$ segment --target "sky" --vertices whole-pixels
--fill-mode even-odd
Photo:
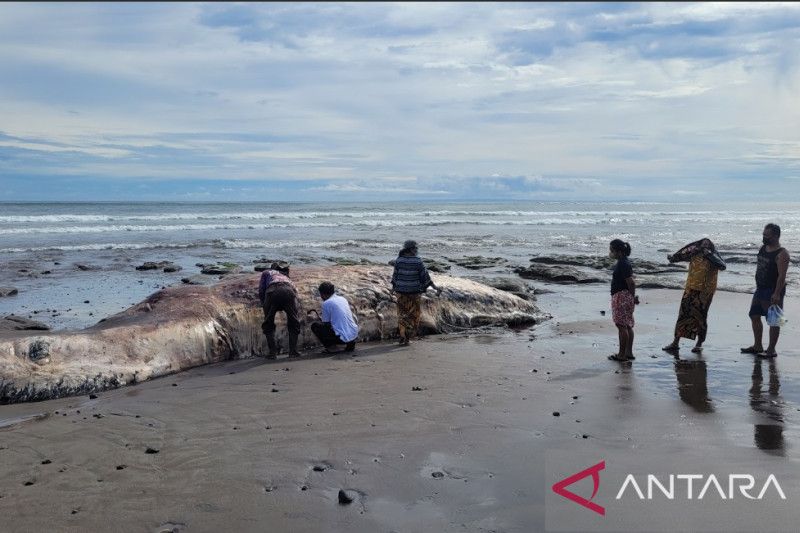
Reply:
[[[665,200],[688,201],[797,199],[800,183],[800,3],[5,3],[0,3],[0,201],[186,200],[249,201]]]

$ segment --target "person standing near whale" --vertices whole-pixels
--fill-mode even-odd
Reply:
[[[790,260],[788,251],[780,245],[781,228],[777,224],[771,223],[765,226],[762,235],[762,241],[763,245],[758,252],[755,278],[756,286],[749,313],[754,337],[754,342],[752,346],[740,349],[742,353],[750,353],[774,358],[777,354],[775,350],[780,332],[780,326],[770,326],[769,333],[769,344],[766,350],[763,349],[762,339],[763,331],[762,316],[766,316],[770,305],[776,305],[782,309],[786,288],[786,277]]]

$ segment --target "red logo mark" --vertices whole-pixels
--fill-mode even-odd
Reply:
[[[595,465],[562,480],[552,486],[552,490],[556,493],[603,516],[605,515],[605,509],[590,500],[594,498],[599,488],[599,472],[605,468],[605,461],[603,460]],[[566,487],[578,481],[583,479],[591,474],[594,485],[594,489],[592,495],[588,500],[566,489]]]

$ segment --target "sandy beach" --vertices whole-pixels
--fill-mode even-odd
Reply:
[[[546,530],[661,531],[793,531],[798,481],[797,427],[800,405],[797,322],[785,327],[774,364],[737,353],[752,339],[746,315],[748,295],[719,292],[711,308],[709,340],[702,357],[683,350],[679,361],[659,348],[669,340],[681,292],[643,289],[637,315],[636,363],[626,368],[605,359],[617,345],[608,310],[607,287],[555,287],[537,302],[554,319],[526,330],[490,329],[426,337],[405,349],[386,342],[360,344],[354,357],[307,355],[299,359],[240,360],[206,366],[96,395],[0,407],[0,506],[6,531],[84,531],[92,529],[126,531],[539,531]],[[684,473],[693,469],[720,473],[743,470],[777,474],[788,499],[653,502],[614,498],[616,490],[607,484],[628,472]],[[608,512],[602,518],[552,493],[551,484],[602,459],[608,464],[597,499]],[[796,302],[788,300],[787,316],[795,317]],[[354,501],[340,504],[339,490]]]

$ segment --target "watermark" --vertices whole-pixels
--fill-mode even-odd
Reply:
[[[786,491],[796,484],[796,476],[788,476],[783,469],[777,475],[760,466],[744,465],[723,473],[716,469],[705,471],[703,462],[684,462],[672,472],[666,471],[664,462],[649,472],[645,461],[628,461],[597,457],[582,464],[568,459],[560,459],[556,468],[552,460],[548,464],[548,487],[546,501],[546,530],[616,531],[649,529],[654,531],[703,530],[703,523],[710,529],[721,526],[721,519],[729,525],[722,528],[731,531],[755,530],[748,524],[787,523],[791,515],[791,503]]]

